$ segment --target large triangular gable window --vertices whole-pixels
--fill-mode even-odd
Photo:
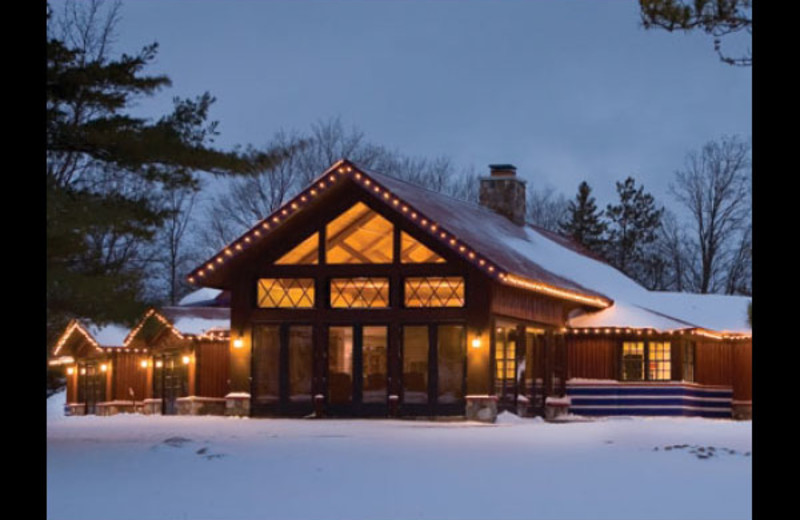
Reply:
[[[393,245],[394,227],[392,223],[371,209],[363,203],[359,202],[327,224],[326,231],[326,263],[334,264],[393,263]]]
[[[318,251],[319,233],[314,233],[294,248],[285,254],[274,263],[278,265],[309,265],[318,263]]]
[[[435,253],[405,232],[401,232],[401,259],[402,263],[444,263],[445,259]]]

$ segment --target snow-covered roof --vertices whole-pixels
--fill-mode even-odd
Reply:
[[[178,305],[183,306],[195,306],[213,303],[220,295],[223,291],[219,289],[209,288],[202,288],[186,295],[180,300]]]
[[[191,335],[200,335],[210,332],[221,332],[230,330],[230,309],[226,308],[208,307],[166,307],[162,309],[161,314],[170,321],[173,327],[182,334]]]
[[[130,328],[119,324],[110,324],[99,326],[89,322],[84,322],[88,331],[99,345],[103,347],[122,347],[125,339],[130,332]]]

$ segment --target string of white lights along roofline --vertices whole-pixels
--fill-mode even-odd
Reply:
[[[618,327],[583,327],[581,328],[561,328],[560,332],[577,335],[584,334],[588,335],[593,334],[611,334],[618,335],[622,334],[649,335],[693,335],[706,337],[719,340],[748,340],[752,338],[752,335],[744,333],[728,334],[722,333],[718,333],[704,329],[675,329],[661,330],[650,327],[639,328],[627,327],[622,328]]]
[[[145,315],[137,326],[132,330],[128,334],[123,342],[123,346],[127,346],[139,332],[150,317],[155,316],[160,322],[166,326],[181,339],[195,338],[199,339],[222,340],[228,339],[229,331],[215,330],[211,331],[207,331],[201,334],[185,334],[178,330],[173,324],[154,309],[150,309]],[[113,349],[119,347],[110,347]],[[124,349],[126,352],[130,349]]]
[[[246,233],[226,246],[221,253],[209,259],[205,265],[194,270],[187,278],[188,282],[194,284],[198,277],[205,277],[207,271],[211,271],[248,247],[265,232],[270,231],[303,206],[310,202],[321,192],[334,184],[338,180],[347,178],[350,174],[370,192],[397,207],[422,229],[431,233],[440,241],[505,284],[575,301],[600,308],[607,308],[613,303],[604,298],[587,295],[559,288],[512,274],[503,272],[493,264],[463,243],[454,235],[427,217],[405,201],[393,195],[390,190],[384,187],[364,173],[340,159],[320,176],[305,190],[289,201]]]

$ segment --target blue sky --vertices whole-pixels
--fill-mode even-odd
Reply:
[[[581,180],[589,181],[602,204],[612,199],[615,181],[632,174],[664,203],[668,203],[667,186],[687,151],[724,134],[751,135],[751,69],[720,64],[707,36],[643,30],[639,23],[637,1],[353,1],[159,1],[125,1],[116,49],[130,53],[155,40],[161,45],[157,61],[150,71],[168,73],[174,86],[141,106],[143,112],[158,115],[168,110],[172,96],[195,96],[207,90],[218,98],[211,117],[220,121],[218,145],[263,144],[279,129],[306,131],[317,120],[340,116],[347,126],[356,125],[374,142],[417,156],[450,156],[457,164],[483,172],[489,163],[512,162],[530,184],[555,187],[571,198]]]

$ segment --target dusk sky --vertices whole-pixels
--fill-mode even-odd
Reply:
[[[218,98],[210,116],[220,122],[218,146],[264,145],[278,129],[307,131],[315,122],[337,116],[364,131],[369,140],[413,156],[448,156],[463,169],[472,164],[482,174],[492,162],[512,163],[530,184],[555,187],[571,199],[580,181],[589,180],[602,206],[613,197],[615,181],[632,174],[668,206],[667,185],[688,151],[725,134],[751,135],[751,70],[720,63],[707,36],[643,30],[636,1],[256,1],[125,1],[116,51],[132,53],[154,40],[161,44],[157,61],[148,71],[168,73],[174,85],[140,107],[149,114],[160,115],[169,110],[172,96],[195,96],[207,90]]]

